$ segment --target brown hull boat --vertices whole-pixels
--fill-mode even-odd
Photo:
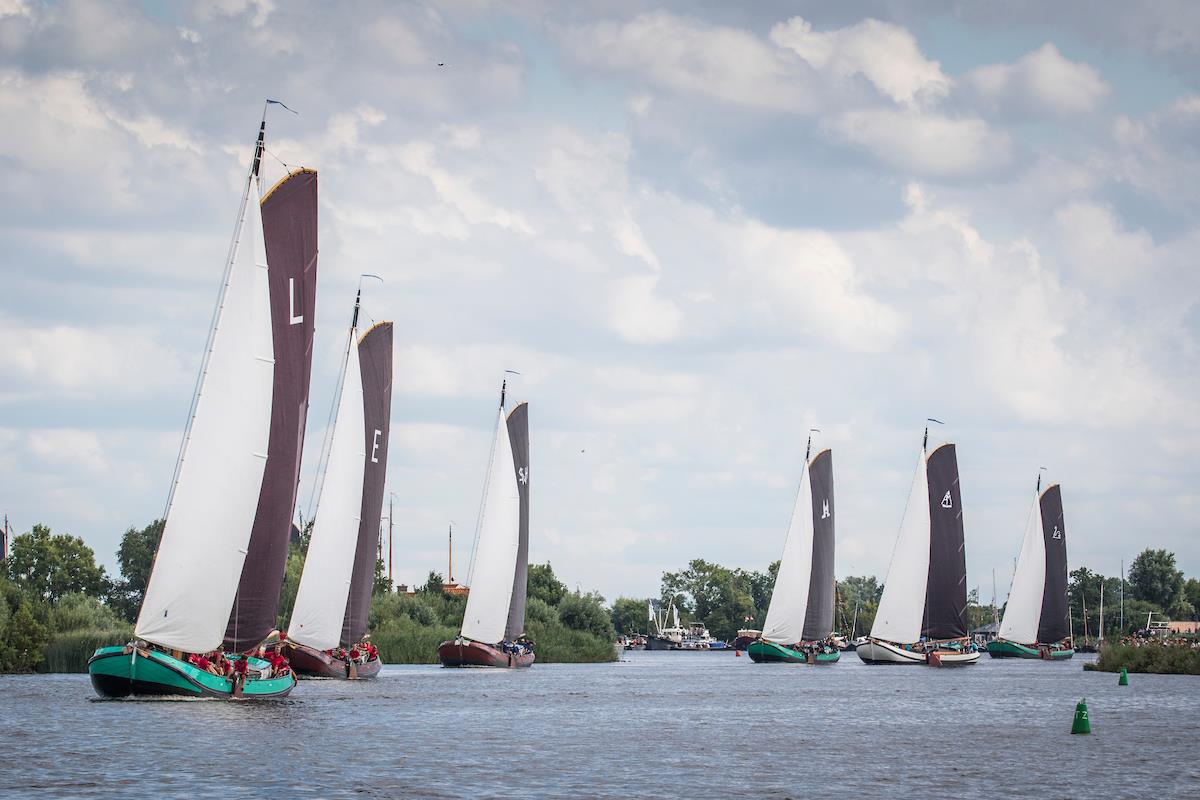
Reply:
[[[281,654],[288,658],[291,667],[297,676],[353,680],[375,678],[381,670],[383,664],[378,657],[361,664],[347,662],[333,657],[326,653],[307,646],[289,641],[284,643],[281,648]]]
[[[513,668],[530,667],[534,662],[537,655],[533,652],[518,654],[510,653],[493,646],[477,642],[459,639],[443,642],[438,648],[438,657],[444,667],[486,667]]]

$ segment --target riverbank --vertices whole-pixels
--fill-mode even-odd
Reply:
[[[1121,645],[1106,645],[1100,653],[1096,662],[1084,665],[1084,670],[1089,671],[1118,672],[1123,668],[1132,673],[1200,675],[1200,650],[1190,645],[1167,645],[1150,643],[1137,646]]]

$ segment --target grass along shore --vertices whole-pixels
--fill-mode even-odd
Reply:
[[[1102,649],[1096,662],[1083,665],[1084,670],[1091,671],[1118,672],[1123,668],[1132,673],[1200,675],[1200,650],[1190,645],[1168,645],[1156,643],[1135,646],[1117,644],[1107,645]]]

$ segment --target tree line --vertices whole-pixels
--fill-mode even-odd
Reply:
[[[87,659],[97,647],[130,641],[164,525],[160,519],[141,528],[131,527],[123,534],[117,553],[119,575],[111,576],[96,562],[95,553],[80,537],[55,533],[40,523],[12,538],[8,554],[0,566],[0,672],[84,671]],[[603,597],[596,593],[569,592],[548,563],[529,565],[527,631],[537,644],[540,661],[601,661],[614,659],[614,632]],[[412,594],[396,594],[384,572],[383,561],[377,560],[369,630],[386,663],[434,663],[437,644],[458,634],[466,598],[443,592],[441,574],[432,571],[425,585]],[[311,532],[311,522],[290,541],[277,624],[282,629],[290,618]]]
[[[663,572],[659,595],[652,598],[617,598],[610,610],[614,629],[620,634],[651,633],[646,604],[654,602],[664,609],[674,602],[685,625],[696,621],[705,625],[715,638],[731,641],[739,629],[762,629],[779,565],[777,560],[764,573],[727,567],[696,558],[683,570]],[[1104,635],[1127,634],[1145,626],[1148,614],[1179,620],[1200,620],[1200,579],[1188,578],[1177,568],[1175,554],[1165,550],[1147,548],[1134,559],[1124,583],[1124,622],[1121,626],[1122,584],[1120,577],[1107,577],[1081,566],[1069,573],[1068,596],[1075,637],[1095,636],[1099,633],[1101,584],[1103,588]],[[870,631],[884,586],[875,576],[850,576],[836,582],[834,627],[839,633],[862,635]],[[978,589],[969,592],[966,613],[968,628],[972,631],[1002,618],[1005,605],[982,604]]]

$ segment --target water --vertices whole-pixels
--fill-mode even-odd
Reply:
[[[1080,657],[1065,663],[983,660],[974,667],[941,670],[915,666],[865,666],[851,653],[834,666],[755,665],[730,653],[627,653],[622,663],[599,665],[540,665],[521,671],[389,667],[376,682],[303,682],[288,700],[262,703],[207,701],[97,701],[85,675],[0,677],[0,796],[51,797],[248,795],[251,786],[259,797],[692,797],[736,794],[804,798],[845,794],[888,799],[909,791],[924,796],[1101,797],[1200,797],[1200,771],[1194,753],[1200,738],[1200,678],[1132,674],[1130,687],[1118,688],[1115,674],[1082,672]],[[1091,736],[1069,735],[1075,703],[1086,696],[1094,729]]]

